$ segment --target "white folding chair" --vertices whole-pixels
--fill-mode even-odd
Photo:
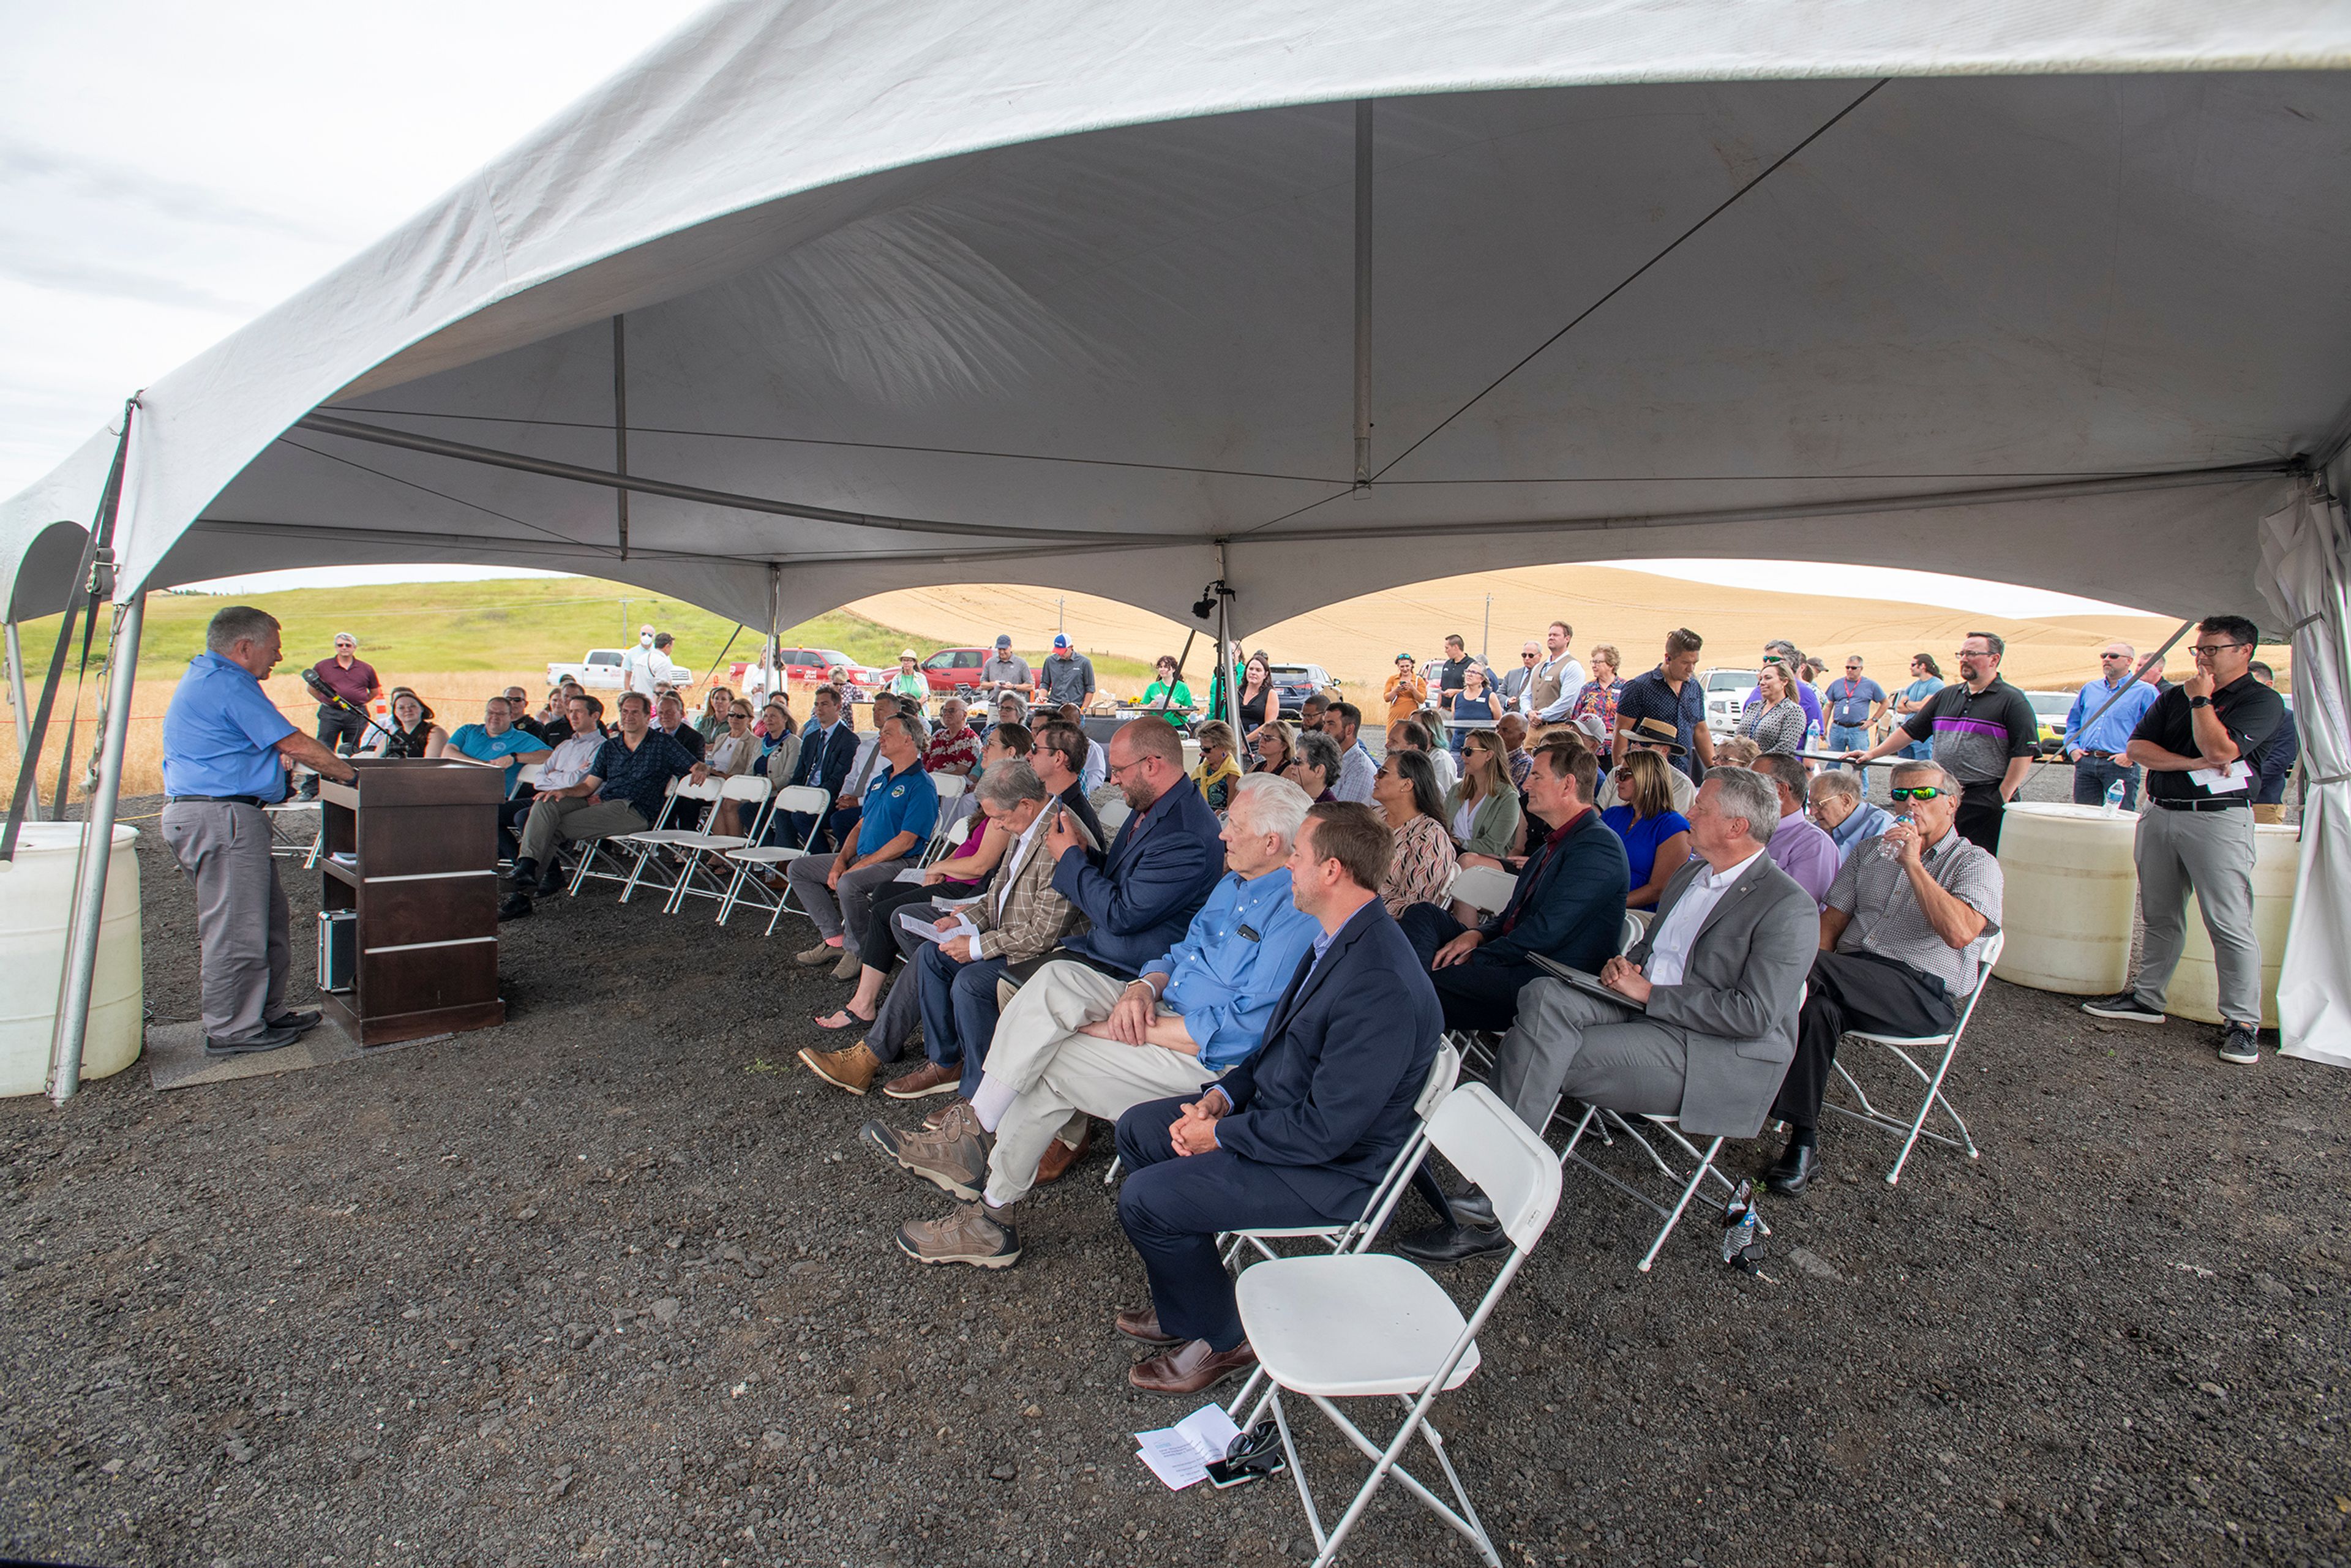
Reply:
[[[622,862],[624,840],[636,835],[618,835],[568,841],[576,846],[579,858],[566,886],[567,895],[576,896],[588,880],[606,880],[626,883],[632,882],[633,867],[623,868]],[[664,831],[674,813],[681,780],[673,778],[665,788],[664,802],[649,832]]]
[[[1647,1272],[1667,1239],[1708,1176],[1722,1188],[1726,1202],[1738,1187],[1714,1163],[1726,1138],[1717,1134],[1702,1150],[1681,1131],[1677,1116],[1667,1114],[1631,1115],[1587,1104],[1560,1158],[1562,1165],[1573,1163],[1661,1217],[1663,1224],[1638,1265],[1639,1271]],[[1588,1132],[1613,1147],[1620,1133],[1676,1187],[1670,1206],[1593,1163],[1581,1149]],[[1677,1151],[1693,1164],[1687,1176],[1661,1153],[1657,1143]]]
[[[1896,1185],[1908,1156],[1921,1136],[1963,1151],[1970,1160],[1980,1156],[1964,1123],[1943,1092],[1943,1085],[1970,1019],[1984,991],[2004,944],[2004,932],[1995,932],[1985,941],[1977,984],[1951,1032],[1914,1038],[1851,1030],[1843,1039],[1881,1046],[1893,1053],[1926,1087],[1916,1114],[1906,1120],[1873,1103],[1847,1068],[1841,1051],[1834,1067],[1859,1102],[1860,1111],[1824,1103],[1822,1108],[1903,1137],[1903,1145],[1886,1178],[1887,1185]],[[1929,1114],[1938,1103],[1959,1133],[1957,1138],[1924,1128]],[[1940,1047],[1941,1053],[1930,1074],[1911,1053],[1928,1053]]]
[[[618,841],[632,849],[635,858],[619,901],[624,904],[629,902],[649,867],[659,863],[663,851],[674,849],[685,841],[700,836],[700,828],[682,829],[662,825],[636,833],[622,835]],[[671,780],[671,800],[664,807],[664,819],[675,818],[687,800],[712,807],[723,797],[727,780],[713,776],[697,782],[687,777]],[[674,882],[658,884],[665,894],[674,886]],[[682,880],[684,872],[682,862],[677,876]]]
[[[1448,900],[1465,903],[1482,914],[1490,915],[1503,909],[1517,888],[1517,876],[1498,867],[1467,866],[1458,872],[1446,895]]]
[[[315,865],[323,834],[323,810],[317,799],[302,800],[290,795],[287,800],[263,807],[271,834],[270,852],[273,857],[303,859],[306,870]],[[305,780],[316,778],[308,768],[297,769],[290,781],[298,789]],[[296,819],[306,813],[316,814],[306,834]]]
[[[1252,1428],[1270,1406],[1318,1550],[1316,1568],[1330,1564],[1380,1486],[1391,1476],[1470,1543],[1492,1568],[1502,1563],[1428,1414],[1437,1396],[1466,1383],[1480,1364],[1476,1337],[1547,1226],[1560,1197],[1560,1170],[1548,1147],[1481,1083],[1454,1088],[1428,1121],[1426,1140],[1491,1197],[1499,1222],[1513,1247],[1488,1291],[1466,1320],[1441,1284],[1397,1255],[1364,1251],[1265,1260],[1241,1272],[1236,1289],[1243,1329],[1270,1385],[1239,1426]],[[1285,1393],[1309,1398],[1374,1468],[1333,1527],[1326,1533],[1287,1416]],[[1336,1399],[1395,1396],[1406,1413],[1386,1445],[1376,1444],[1342,1413]],[[1459,1510],[1447,1504],[1399,1462],[1401,1454],[1416,1435],[1425,1439],[1444,1473]]]
[[[746,903],[771,911],[765,935],[771,935],[789,904],[786,895],[768,888],[763,878],[768,870],[810,854],[832,807],[832,796],[820,786],[797,785],[776,791],[769,806],[768,823],[787,814],[803,814],[813,819],[807,837],[799,847],[751,845],[725,852],[726,860],[736,865],[735,873],[721,904],[716,923],[725,925],[735,907]]]
[[[1227,1233],[1226,1262],[1231,1266],[1248,1246],[1268,1258],[1280,1256],[1268,1243],[1271,1240],[1311,1238],[1323,1240],[1333,1253],[1364,1250],[1377,1239],[1427,1148],[1427,1119],[1456,1086],[1463,1056],[1448,1037],[1440,1040],[1422,1091],[1415,1101],[1415,1123],[1409,1137],[1367,1199],[1362,1215],[1345,1224],[1252,1228]]]
[[[510,797],[527,786],[535,786],[544,771],[544,763],[540,761],[519,763],[514,787],[509,792]]]
[[[737,802],[738,813],[749,812],[744,832],[734,834],[695,832],[678,835],[669,842],[672,852],[683,857],[663,912],[675,914],[687,897],[725,898],[728,886],[721,877],[734,869],[723,857],[730,851],[745,848],[756,841],[765,822],[771,790],[768,779],[754,774],[725,779],[718,803]]]
[[[948,804],[963,796],[969,787],[967,778],[955,775],[934,775],[931,779],[937,794],[941,810],[916,864],[926,866],[950,848],[948,834],[952,829],[967,819],[951,819],[946,809]]]
[[[1619,954],[1628,953],[1641,939],[1647,930],[1652,917],[1650,911],[1627,909],[1620,936]]]
[[[1105,835],[1113,840],[1132,814],[1132,809],[1122,799],[1098,810],[1096,814]]]

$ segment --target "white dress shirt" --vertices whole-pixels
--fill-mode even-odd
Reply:
[[[1531,716],[1539,722],[1561,722],[1566,718],[1587,679],[1583,665],[1571,654],[1566,653],[1554,656],[1547,655],[1537,666],[1538,674],[1544,679],[1556,678],[1560,683],[1560,696],[1551,704]]]
[[[1689,883],[1671,910],[1667,913],[1654,936],[1644,974],[1654,987],[1680,985],[1690,948],[1707,916],[1736,881],[1766,852],[1761,850],[1726,871],[1701,873]]]
[[[591,730],[586,734],[570,737],[556,747],[543,766],[536,787],[543,794],[576,785],[588,776],[606,737]]]

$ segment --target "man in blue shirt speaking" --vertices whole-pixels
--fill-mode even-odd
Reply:
[[[1125,983],[1083,962],[1065,959],[1048,963],[1019,989],[998,1022],[974,1098],[953,1107],[937,1130],[898,1136],[891,1152],[901,1166],[963,1200],[947,1218],[904,1225],[896,1234],[901,1249],[919,1262],[1006,1267],[1018,1260],[1021,1245],[1003,1212],[1041,1180],[1053,1179],[1082,1153],[1094,1115],[1114,1120],[1137,1103],[1195,1092],[1256,1052],[1274,1007],[1322,927],[1291,902],[1289,854],[1311,803],[1297,784],[1269,773],[1239,779],[1222,832],[1227,869],[1179,942]]]
[[[270,1051],[290,1043],[321,1019],[317,1010],[290,1011],[283,1001],[290,958],[290,911],[277,872],[265,806],[286,799],[287,763],[299,763],[340,782],[356,779],[352,766],[285,719],[259,685],[282,656],[278,622],[258,609],[235,605],[218,612],[208,625],[205,652],[193,657],[172,700],[163,723],[163,774],[167,801],[160,822],[162,837],[196,886],[201,957],[200,1009],[210,1056]]]

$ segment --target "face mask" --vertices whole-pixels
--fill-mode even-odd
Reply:
[[[653,642],[653,636],[650,633],[642,633],[640,639],[641,646],[651,647]]]

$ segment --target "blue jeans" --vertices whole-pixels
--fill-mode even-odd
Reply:
[[[998,1019],[997,985],[1007,966],[1002,958],[984,958],[963,964],[947,957],[938,946],[930,944],[910,967],[915,972],[900,979],[901,986],[910,979],[916,982],[927,1057],[937,1065],[961,1064],[961,1092],[967,1100],[976,1092]]]
[[[1838,753],[1867,749],[1875,744],[1870,728],[1865,725],[1849,725],[1837,723],[1831,726],[1827,742],[1827,750]]]
[[[2139,786],[2139,768],[2111,759],[2085,755],[2074,763],[2073,802],[2079,805],[2103,805],[2107,790],[2117,779],[2125,784],[2123,810],[2135,810]]]

